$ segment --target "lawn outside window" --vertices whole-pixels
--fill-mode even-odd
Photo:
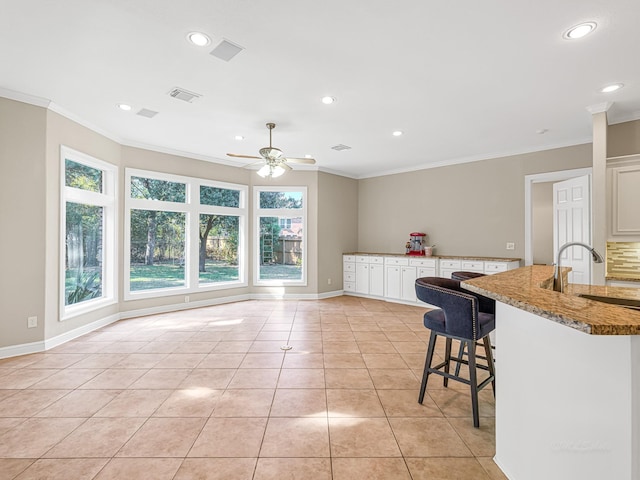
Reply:
[[[236,287],[246,285],[246,186],[156,172],[127,169],[125,177],[126,198],[125,241],[125,296],[126,300]]]

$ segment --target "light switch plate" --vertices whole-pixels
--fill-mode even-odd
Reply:
[[[515,248],[515,243],[513,242],[507,242],[506,245],[506,249],[509,250],[514,250]]]

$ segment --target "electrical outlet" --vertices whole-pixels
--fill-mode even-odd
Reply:
[[[30,328],[36,328],[37,326],[37,316],[31,316],[33,317],[28,317],[27,322],[27,327]]]
[[[330,278],[327,279],[327,284],[330,285],[332,284],[332,279]]]
[[[190,298],[187,294],[184,298],[184,302],[187,303],[189,303],[190,302]]]
[[[513,242],[507,242],[506,245],[506,249],[509,250],[515,250],[515,243]]]

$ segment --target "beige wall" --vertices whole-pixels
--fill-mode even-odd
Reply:
[[[322,293],[341,290],[343,277],[342,266],[342,253],[356,250],[357,246],[358,218],[358,180],[320,172],[318,176],[319,193],[318,204],[318,261],[318,293]],[[331,278],[331,285],[327,282]]]
[[[44,338],[49,339],[117,313],[119,306],[113,305],[59,322],[60,314],[60,254],[61,250],[60,211],[61,194],[60,187],[60,171],[61,167],[60,148],[63,145],[119,167],[121,152],[121,145],[93,131],[54,112],[47,110],[46,154],[43,161],[46,169],[46,263],[44,271],[47,286],[45,299],[46,309]]]
[[[531,195],[532,217],[533,263],[551,265],[554,263],[553,252],[553,182],[532,183]]]
[[[608,126],[607,157],[612,157],[636,154],[640,153],[640,120],[627,122]]]
[[[2,269],[0,277],[0,347],[42,341],[44,329],[44,303],[45,281],[44,275],[45,249],[44,225],[45,221],[45,170],[43,160],[45,153],[46,109],[0,98],[0,254]],[[38,316],[38,328],[27,329],[27,319],[31,316]]]
[[[524,258],[524,175],[591,166],[592,156],[590,143],[576,146],[533,153],[366,179],[359,181],[358,251],[402,253],[410,232],[421,231],[428,233],[427,244],[436,244],[435,254],[492,256]],[[516,242],[516,250],[505,250],[506,242]]]

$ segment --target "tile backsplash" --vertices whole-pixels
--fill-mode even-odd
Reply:
[[[635,280],[640,280],[640,242],[607,242],[606,265],[606,274],[607,278],[611,279],[626,280],[624,279]]]

